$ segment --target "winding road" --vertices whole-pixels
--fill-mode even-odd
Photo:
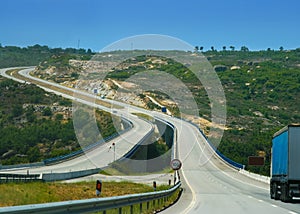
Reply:
[[[196,214],[203,213],[221,214],[225,213],[238,214],[244,213],[283,214],[293,214],[300,213],[300,205],[297,200],[293,203],[284,203],[280,201],[271,200],[269,194],[269,185],[246,176],[236,169],[229,166],[220,159],[210,147],[205,139],[196,127],[189,123],[184,121],[164,114],[143,109],[114,101],[109,101],[124,108],[117,110],[118,114],[123,114],[134,123],[135,129],[121,136],[120,140],[125,139],[129,142],[135,142],[151,129],[151,125],[143,121],[136,119],[138,117],[130,116],[130,112],[137,111],[157,117],[172,123],[176,128],[177,132],[177,142],[178,158],[184,163],[180,172],[183,190],[183,194],[177,203],[161,213],[171,214],[192,213]],[[64,170],[75,167],[79,169],[83,167],[81,158],[72,161],[52,166],[52,169],[42,169],[45,170]],[[99,150],[92,151],[95,153],[93,157],[98,157],[100,152],[107,153],[107,149],[100,147]],[[30,79],[29,70],[25,69],[19,73]],[[5,69],[1,69],[0,72],[5,77]],[[112,157],[110,153],[107,157],[110,155],[110,161]],[[84,165],[86,168],[87,161]]]

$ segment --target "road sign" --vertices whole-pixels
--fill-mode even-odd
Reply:
[[[259,166],[263,166],[264,164],[265,159],[264,157],[256,156],[249,156],[248,159],[248,165]]]
[[[97,180],[96,183],[96,196],[99,196],[102,190],[102,181],[101,180]]]
[[[172,169],[175,170],[179,170],[181,168],[182,164],[180,160],[178,159],[173,159],[170,163]]]

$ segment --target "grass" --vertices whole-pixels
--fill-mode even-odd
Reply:
[[[153,121],[153,117],[149,115],[142,113],[132,113],[132,114],[145,119],[151,121]]]
[[[136,204],[132,206],[122,207],[121,212],[121,213],[137,213],[148,214],[152,214],[165,209],[177,201],[178,198],[180,197],[181,191],[179,188],[175,193],[166,200],[161,199],[153,201],[145,202],[140,204]],[[118,214],[120,213],[119,208],[114,208],[116,209],[106,210],[105,214]],[[103,211],[101,212],[97,212],[95,213],[100,214],[104,213]],[[132,212],[131,211],[132,208]]]
[[[147,175],[150,173],[148,172],[123,172],[120,170],[118,170],[118,167],[124,168],[127,166],[125,165],[120,164],[116,162],[112,165],[114,166],[110,165],[99,172],[99,174],[103,175],[112,176],[118,176],[135,175],[135,176],[139,175],[140,176]],[[174,173],[174,170],[169,167],[167,167],[159,171],[153,172],[151,173],[155,174],[159,174]]]
[[[63,183],[57,183],[59,182],[51,183],[34,182],[32,183],[12,183],[0,184],[0,207],[43,203],[63,201],[74,200],[87,199],[96,197],[95,194],[95,188],[96,182]],[[153,191],[152,187],[148,185],[129,182],[103,182],[102,189],[101,197],[107,197],[131,194],[149,192]],[[157,191],[162,190],[168,189],[170,186],[164,185],[157,186]]]

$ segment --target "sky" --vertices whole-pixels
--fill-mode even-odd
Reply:
[[[252,50],[263,50],[269,48],[278,50],[281,45],[285,49],[294,49],[300,47],[300,12],[300,0],[294,0],[175,0],[53,0],[0,0],[0,42],[2,46],[19,46],[24,47],[38,44],[64,48],[69,47],[91,49],[95,51],[99,51],[108,45],[121,39],[132,36],[144,34],[161,34],[171,36],[182,40],[193,46],[203,46],[205,51],[213,46],[219,51],[224,46],[233,46],[239,50],[241,46],[245,46]]]

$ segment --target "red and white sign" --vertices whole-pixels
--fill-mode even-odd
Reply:
[[[180,160],[178,159],[173,159],[170,163],[172,169],[175,170],[179,170],[181,168],[182,164]]]

